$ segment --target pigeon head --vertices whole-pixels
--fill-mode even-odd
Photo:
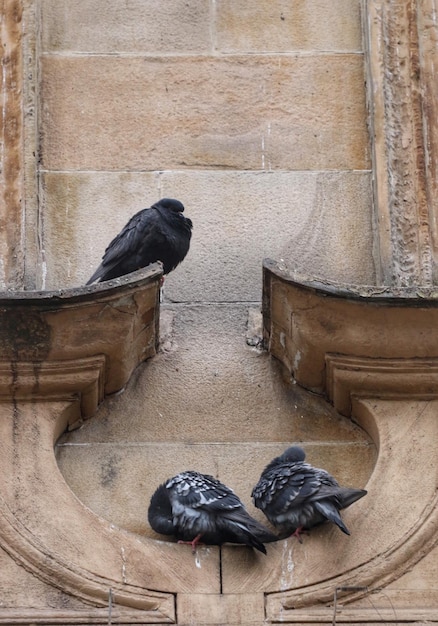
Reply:
[[[280,456],[274,458],[264,469],[262,474],[266,473],[280,465],[287,463],[296,463],[303,462],[306,456],[305,452],[301,447],[297,446],[291,446],[284,451]]]
[[[306,456],[305,452],[301,447],[297,446],[292,446],[286,449],[284,453],[277,458],[281,462],[303,462]]]
[[[184,212],[184,205],[179,201],[175,199],[167,198],[163,198],[152,207],[159,208],[163,208],[168,209],[176,213],[180,213]]]

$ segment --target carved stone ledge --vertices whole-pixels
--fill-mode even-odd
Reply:
[[[274,261],[266,260],[264,266],[264,290],[263,301],[265,342],[271,353],[281,361],[296,381],[306,388],[320,394],[329,395],[328,384],[333,385],[332,378],[328,379],[327,358],[332,359],[331,371],[335,368],[334,354],[371,360],[362,362],[365,368],[372,368],[373,359],[379,361],[382,372],[385,367],[390,369],[396,359],[409,360],[404,365],[418,370],[422,362],[426,372],[430,370],[429,360],[438,358],[438,336],[436,332],[438,321],[438,300],[434,289],[397,289],[370,287],[350,287],[307,280],[277,265]],[[376,387],[373,393],[379,393],[378,384],[382,385],[381,393],[387,393],[388,377],[374,376]],[[425,380],[421,393],[428,393],[428,387]],[[400,394],[403,389],[401,383],[399,387]]]
[[[124,387],[135,367],[142,361],[154,355],[158,344],[159,312],[159,283],[162,272],[160,263],[121,278],[90,286],[52,292],[15,292],[0,293],[0,395],[3,400],[7,398],[65,397],[65,393],[76,393],[83,396],[82,408],[86,417],[90,417],[105,394],[113,393]]]
[[[326,284],[300,278],[268,260],[264,267],[264,309],[265,339],[271,353],[281,361],[294,380],[312,391],[325,395],[341,413],[354,419],[372,438],[378,450],[376,465],[366,485],[369,495],[345,513],[354,530],[347,543],[341,542],[334,547],[314,542],[306,549],[304,566],[294,554],[302,548],[286,542],[283,549],[271,549],[268,558],[276,558],[280,565],[270,572],[270,582],[282,579],[284,590],[276,591],[265,581],[267,620],[286,622],[310,621],[315,605],[332,604],[335,590],[340,587],[357,588],[343,595],[343,604],[348,604],[397,579],[427,555],[438,545],[438,508],[436,471],[424,473],[424,464],[436,465],[438,390],[438,301],[430,292],[428,298],[418,298],[412,290],[398,291],[396,299],[389,289],[355,288]],[[434,612],[425,608],[425,612],[411,610],[409,614],[417,620]],[[316,566],[309,573],[305,564],[324,562],[323,569]],[[362,612],[351,607],[352,620]],[[293,576],[286,577],[287,567],[292,568]],[[245,584],[254,587],[255,581],[246,580]],[[328,563],[326,556],[329,551],[332,556]]]
[[[170,543],[144,539],[118,528],[93,513],[71,492],[59,470],[54,453],[54,443],[67,426],[72,427],[93,415],[104,395],[122,389],[138,363],[155,354],[158,341],[160,279],[163,271],[158,264],[114,281],[62,292],[14,292],[0,296],[0,456],[3,479],[0,491],[0,547],[22,568],[38,579],[83,603],[85,609],[76,611],[40,611],[32,614],[32,623],[107,623],[109,591],[114,605],[111,618],[114,623],[172,623],[176,622],[175,595],[196,589],[200,592],[219,593],[218,551],[214,549],[199,550],[196,563],[190,549]],[[23,611],[6,610],[0,617],[15,623],[24,622],[29,609],[23,606]]]

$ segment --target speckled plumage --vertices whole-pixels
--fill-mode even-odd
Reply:
[[[259,481],[252,491],[252,495],[255,506],[262,510],[268,519],[280,532],[282,538],[296,533],[298,537],[301,530],[308,529],[327,521],[334,522],[345,534],[350,534],[341,517],[339,512],[367,494],[366,490],[340,487],[336,479],[323,469],[316,468],[305,462],[305,453],[303,449],[297,446],[292,446],[281,455],[273,459],[265,468],[262,473]]]
[[[174,269],[185,257],[189,249],[191,237],[192,223],[190,219],[183,216],[184,207],[182,203],[175,199],[163,198],[149,208],[141,210],[132,217],[121,231],[108,245],[102,258],[102,262],[88,281],[87,284],[109,280],[122,276],[158,261],[163,262],[163,273],[167,274]]]
[[[194,548],[198,542],[213,545],[221,545],[226,542],[242,544],[253,547],[266,554],[265,542],[277,541],[278,537],[249,515],[240,499],[231,489],[212,476],[194,471],[185,471],[171,478],[159,486],[152,496],[148,512],[148,519],[151,526],[157,533],[174,536],[181,541],[190,542]]]

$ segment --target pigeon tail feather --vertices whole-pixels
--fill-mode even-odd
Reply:
[[[314,503],[315,508],[328,520],[332,522],[338,526],[345,534],[350,535],[350,531],[348,529],[345,525],[341,518],[337,508],[331,501],[327,500],[321,500]]]
[[[367,491],[363,489],[347,488],[341,488],[339,491],[339,499],[341,504],[341,508],[343,509],[348,507],[355,502],[366,495],[367,495]]]

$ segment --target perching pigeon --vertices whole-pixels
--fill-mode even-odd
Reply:
[[[148,514],[149,524],[157,533],[176,536],[182,543],[190,543],[194,552],[198,543],[220,545],[226,542],[242,544],[255,548],[266,555],[266,548],[262,543],[276,541],[278,537],[249,515],[240,499],[232,490],[212,476],[192,471],[185,471],[169,479],[158,487],[151,499]]]
[[[119,277],[158,261],[163,262],[163,273],[167,274],[174,269],[185,257],[189,249],[191,236],[192,220],[183,216],[184,206],[179,200],[164,198],[149,208],[141,210],[132,217],[121,231],[111,242],[106,249],[100,265],[88,281],[87,285],[97,281],[104,281]]]
[[[301,542],[300,534],[304,529],[309,529],[326,521],[334,522],[344,533],[350,535],[349,531],[342,520],[339,512],[367,494],[367,490],[342,487],[337,482],[327,471],[313,467],[304,461],[305,453],[303,449],[297,446],[291,446],[283,454],[273,459],[265,468],[262,473],[259,481],[252,491],[255,506],[262,510],[268,519],[280,532],[280,539],[294,534]]]

